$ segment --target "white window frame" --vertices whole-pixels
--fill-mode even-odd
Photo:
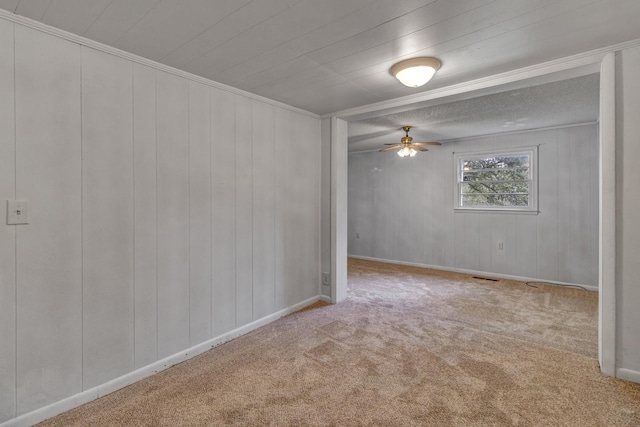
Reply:
[[[455,173],[454,198],[455,202],[454,206],[454,210],[458,212],[500,212],[525,213],[538,214],[538,146],[533,147],[524,147],[512,149],[497,149],[469,152],[454,153],[454,167]],[[483,207],[461,206],[462,174],[462,165],[464,160],[477,159],[490,157],[513,156],[528,155],[530,159],[529,176],[529,206],[523,207],[507,206]]]

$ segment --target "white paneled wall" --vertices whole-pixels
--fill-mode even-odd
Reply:
[[[288,173],[281,175],[279,184],[280,200],[284,205],[283,225],[284,231],[284,290],[279,293],[285,296],[283,307],[288,307],[298,301],[305,300],[317,294],[320,276],[319,264],[314,264],[320,257],[320,242],[315,237],[320,233],[320,193],[315,191],[316,182],[297,178],[308,174],[308,168],[320,171],[320,147],[301,143],[299,139],[310,133],[320,136],[320,121],[288,111],[288,121],[291,125],[288,129],[284,129],[288,143],[283,150],[275,150],[285,158],[284,170]]]
[[[288,282],[286,281],[285,250],[285,234],[287,227],[285,213],[287,210],[287,197],[285,196],[288,191],[287,184],[288,179],[287,174],[288,157],[287,153],[295,140],[291,136],[291,129],[283,126],[277,126],[274,130],[274,143],[276,155],[274,161],[275,172],[274,176],[275,182],[275,212],[274,225],[275,233],[274,238],[275,272],[275,282],[283,285],[275,287],[275,299],[276,309],[281,309],[288,306],[287,302],[290,296],[287,292]],[[283,110],[275,110],[276,123],[291,123],[294,117],[292,112]]]
[[[133,64],[133,134],[134,148],[133,152],[134,194],[134,343],[135,368],[139,368],[158,360],[157,333],[157,264],[157,148],[156,91],[156,70],[137,64]]]
[[[0,221],[0,387],[2,398],[0,398],[0,420],[11,418],[15,414],[16,406],[15,386],[16,382],[16,276],[15,262],[16,234],[15,226],[6,225],[6,221]],[[4,209],[5,200],[15,198],[15,123],[14,100],[14,33],[13,24],[0,19],[0,95],[0,153],[0,209]]]
[[[640,311],[638,307],[640,303],[640,288],[639,284],[640,266],[638,254],[640,253],[640,223],[637,218],[640,207],[640,170],[637,165],[640,154],[638,139],[640,135],[640,83],[636,77],[640,61],[640,47],[635,46],[618,54],[616,69],[616,110],[617,114],[616,147],[617,164],[616,169],[617,212],[616,225],[616,294],[617,298],[616,311],[617,348],[616,355],[617,376],[635,381],[640,383]]]
[[[235,125],[235,95],[216,89],[211,89],[211,112],[212,134],[217,136],[211,142],[212,202],[212,225],[214,237],[212,243],[212,332],[214,336],[234,328],[236,324],[236,204],[235,168],[236,164]]]
[[[252,237],[253,231],[253,179],[252,175],[253,165],[253,145],[251,124],[252,120],[252,101],[246,98],[236,97],[235,104],[235,133],[236,137],[235,152],[235,211],[236,243],[235,248],[236,254],[235,258],[236,298],[236,325],[241,326],[253,320],[253,277],[252,270],[245,267],[253,264],[253,241]]]
[[[319,294],[320,121],[276,105],[252,99],[74,43],[0,19],[0,200],[27,199],[30,203],[30,224],[17,226],[0,225],[0,423],[100,385]]]
[[[189,87],[189,193],[189,224],[190,232],[189,236],[190,272],[189,278],[190,288],[189,298],[190,304],[190,344],[194,345],[211,337],[211,279],[212,275],[211,266],[212,231],[211,214],[211,119],[208,88],[200,83],[190,82]]]
[[[82,242],[81,52],[80,46],[15,24],[15,143],[16,197],[30,201],[29,226],[16,226],[17,358],[17,413],[24,413],[75,393],[83,387],[83,305]],[[3,145],[12,143],[3,139]]]
[[[158,306],[158,357],[163,358],[189,347],[190,322],[189,317],[189,266],[190,262],[189,245],[189,113],[189,82],[176,76],[163,72],[158,72],[156,83],[157,142],[157,184]]]
[[[580,126],[475,138],[449,142],[411,159],[402,159],[392,153],[354,153],[349,156],[349,254],[412,263],[595,286],[598,282],[598,180],[597,125]],[[453,153],[520,146],[539,146],[539,214],[480,213],[454,212],[454,168]],[[503,242],[504,250],[497,250],[497,242]]]
[[[273,107],[257,101],[252,101],[252,134],[253,148],[252,153],[253,175],[253,210],[252,214],[253,228],[252,254],[253,260],[253,287],[252,291],[253,305],[253,320],[261,318],[275,310],[275,193],[275,171],[274,167],[275,159],[275,119]]]
[[[132,62],[88,48],[82,47],[82,245],[83,323],[83,386],[92,387],[134,370],[134,274],[133,131]]]

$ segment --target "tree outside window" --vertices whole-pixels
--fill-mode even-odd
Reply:
[[[524,150],[513,151],[506,150],[497,152],[475,153],[464,153],[456,154],[457,180],[457,209],[519,210],[533,211],[537,209],[536,202],[536,178],[535,173],[536,149],[526,149]]]

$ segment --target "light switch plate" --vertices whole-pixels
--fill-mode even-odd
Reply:
[[[323,274],[322,272],[322,277],[323,285],[327,285],[327,287],[330,283],[329,273],[325,272]]]
[[[28,211],[28,201],[24,200],[7,200],[7,224],[10,225],[29,224]]]

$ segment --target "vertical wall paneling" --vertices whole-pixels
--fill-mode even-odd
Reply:
[[[537,277],[537,218],[533,215],[520,215],[516,217],[517,225],[517,240],[516,244],[517,270],[521,276],[534,278]]]
[[[320,156],[319,145],[311,142],[320,140],[320,127],[318,121],[296,113],[295,122],[301,122],[301,131],[295,135],[299,138],[299,142],[295,144],[296,149],[291,152],[299,152],[299,156],[295,161],[300,163],[303,169],[303,173],[294,176],[300,181],[302,190],[302,228],[297,232],[302,236],[301,243],[304,249],[302,262],[303,270],[301,282],[294,285],[303,292],[298,296],[298,301],[305,300],[318,295],[321,278],[318,263],[320,256],[319,235],[320,225],[320,201],[318,195],[320,188],[320,169],[318,160]],[[345,220],[345,235],[347,233]]]
[[[481,231],[479,227],[480,215],[482,214],[470,214],[463,216],[465,222],[466,240],[463,247],[465,264],[464,268],[479,271],[480,263],[480,254],[482,250],[483,243],[480,239],[480,235]]]
[[[211,132],[208,86],[195,82],[189,82],[189,185],[190,207],[189,212],[190,222],[190,338],[192,346],[211,337],[211,235]]]
[[[508,222],[512,215],[502,214],[496,214],[491,216],[491,244],[489,248],[492,254],[492,265],[490,271],[505,275],[508,267],[507,256],[509,249],[498,250],[498,244],[502,243],[503,247],[509,247],[507,241],[509,237]]]
[[[575,283],[592,286],[597,286],[597,270],[592,267],[598,251],[597,234],[597,208],[593,187],[597,185],[597,137],[595,124],[565,128],[474,138],[449,142],[411,159],[401,159],[396,156],[373,153],[354,153],[349,156],[349,254],[364,256],[506,275]],[[539,215],[526,214],[453,212],[455,179],[453,152],[464,152],[500,148],[533,146],[539,145]],[[375,217],[374,238],[355,238],[354,233],[367,229],[367,218],[372,212]],[[422,256],[416,242],[425,248]],[[411,191],[406,190],[407,182],[411,183]],[[497,249],[501,241],[503,249]]]
[[[134,283],[135,293],[134,297],[135,327],[135,367],[139,368],[157,360],[157,249],[156,172],[156,71],[143,65],[133,63],[134,172]]]
[[[374,159],[369,156],[362,156],[363,161],[360,162],[359,166],[356,170],[355,176],[352,176],[350,167],[348,173],[348,185],[350,189],[354,187],[363,189],[362,182],[358,183],[357,180],[370,179],[371,186],[365,186],[366,190],[364,192],[352,191],[348,194],[348,204],[351,196],[358,198],[373,198],[379,186]],[[357,227],[353,228],[348,224],[348,238],[351,239],[356,246],[362,244],[366,246],[375,235],[375,212],[369,211],[354,213],[357,221]],[[356,203],[357,206],[362,206],[362,203]],[[352,179],[356,181],[352,187]]]
[[[567,142],[558,146],[558,162],[562,167],[559,173],[559,193],[562,201],[559,205],[560,231],[558,238],[560,256],[559,269],[559,276],[561,281],[576,283],[585,283],[589,278],[591,267],[589,263],[591,259],[590,252],[591,239],[589,233],[593,227],[589,224],[590,212],[590,177],[593,167],[589,158],[593,151],[583,143],[589,135],[588,129],[578,128],[566,135]]]
[[[349,164],[348,177],[348,210],[352,213],[348,217],[348,245],[358,252],[360,244],[367,245],[367,239],[373,235],[369,225],[371,223],[374,212],[364,209],[367,205],[365,201],[375,190],[374,173],[368,167],[370,163],[374,160],[371,156],[353,155]],[[366,180],[371,184],[366,186]]]
[[[331,117],[331,204],[332,208],[331,227],[331,286],[332,302],[337,303],[344,300],[347,296],[347,268],[348,244],[346,236],[348,235],[348,187],[348,123],[336,117]]]
[[[573,270],[571,263],[576,257],[575,251],[578,247],[575,234],[579,231],[580,213],[578,184],[578,177],[576,171],[575,159],[579,148],[572,139],[568,129],[561,129],[561,139],[565,142],[558,145],[558,195],[559,199],[558,208],[559,233],[557,234],[558,246],[558,280],[571,282]]]
[[[491,244],[491,229],[492,215],[479,214],[477,226],[478,228],[478,257],[479,267],[478,271],[491,271],[493,254]]]
[[[515,256],[517,266],[512,266],[521,276],[534,278],[538,277],[537,272],[537,263],[538,259],[537,248],[537,219],[539,215],[520,215],[515,218],[517,230],[516,233],[516,245]],[[512,145],[526,147],[538,146],[542,143],[546,142],[547,135],[553,135],[553,130],[540,133],[534,132],[520,133]],[[537,168],[540,174],[542,170],[540,163]]]
[[[453,266],[455,261],[455,256],[453,250],[453,241],[447,237],[453,236],[453,222],[455,218],[451,213],[453,202],[453,183],[451,187],[447,184],[454,181],[453,164],[453,151],[455,146],[455,142],[451,148],[449,143],[425,153],[432,157],[435,165],[428,177],[433,189],[432,205],[434,221],[432,227],[432,237],[441,244],[432,245],[432,265]]]
[[[287,305],[291,305],[291,301],[301,298],[302,291],[300,287],[304,279],[304,257],[307,246],[306,237],[303,233],[305,191],[303,179],[288,179],[285,183],[285,217],[284,230],[286,262],[285,283],[287,299]],[[305,147],[296,141],[297,137],[304,132],[303,124],[296,115],[292,114],[293,118],[289,122],[289,132],[293,135],[288,147],[285,151],[288,177],[301,177],[305,175]]]
[[[236,142],[235,146],[236,172],[236,295],[236,326],[242,326],[252,321],[253,317],[252,309],[253,303],[253,251],[252,247],[253,241],[252,180],[252,151],[253,147],[252,136],[252,100],[242,96],[237,96],[235,104],[235,128]]]
[[[422,163],[424,166],[423,178],[424,182],[423,199],[423,208],[420,217],[424,224],[424,237],[423,245],[424,263],[432,265],[433,249],[432,245],[426,243],[433,239],[434,228],[437,226],[434,222],[434,209],[432,209],[435,189],[434,188],[433,182],[430,178],[431,172],[436,166],[433,156],[424,156],[425,158]]]
[[[22,414],[82,391],[82,289],[81,134],[80,90],[81,84],[80,49],[79,45],[16,24],[15,29],[16,180],[16,197],[30,200],[29,225],[17,227],[17,322],[19,330],[17,341],[17,415]]]
[[[580,127],[570,134],[571,157],[564,160],[563,164],[572,165],[571,170],[572,190],[575,194],[575,198],[580,202],[575,203],[578,208],[577,212],[566,215],[573,219],[574,233],[570,236],[573,246],[570,252],[571,256],[569,263],[571,265],[570,282],[577,283],[589,283],[591,272],[591,236],[592,226],[590,222],[591,214],[591,181],[595,174],[591,171],[594,169],[593,144],[589,145],[583,143],[593,138],[592,128]]]
[[[453,229],[454,237],[454,248],[457,248],[454,252],[454,264],[456,268],[465,268],[466,244],[467,244],[466,237],[466,217],[461,215],[454,215],[454,225]]]
[[[131,371],[134,367],[133,228],[133,164],[132,65],[129,61],[82,46],[82,207],[83,267],[83,383],[85,390]]]
[[[330,202],[331,196],[330,191],[331,185],[330,181],[331,167],[330,137],[331,133],[330,126],[331,122],[329,118],[326,118],[321,121],[321,141],[320,139],[321,161],[321,230],[320,234],[321,238],[321,271],[329,275],[330,268],[331,248],[330,235],[331,237],[330,227],[331,207]],[[321,290],[322,295],[329,297],[331,293],[329,284],[323,284]],[[277,154],[282,151],[276,150]],[[278,235],[276,231],[276,240]],[[275,173],[278,174],[277,168]],[[276,145],[278,144],[276,139]]]
[[[558,272],[559,260],[558,234],[559,220],[558,216],[559,192],[558,177],[559,171],[558,154],[559,134],[555,133],[545,133],[545,137],[539,147],[538,157],[539,169],[539,215],[537,215],[537,273],[536,278],[547,280],[559,280]]]
[[[424,213],[429,208],[429,193],[425,187],[425,191],[414,192],[412,196],[416,198],[416,202],[413,206],[411,213],[412,216],[416,222],[417,231],[423,236],[426,234],[427,226]],[[411,256],[412,262],[423,263],[426,257],[426,246],[423,241],[417,241],[412,238],[412,251]],[[420,163],[414,163],[412,166],[415,175],[421,182],[425,182],[427,179],[427,169],[424,161]]]
[[[423,181],[423,169],[419,162],[410,162],[409,159],[401,158],[396,155],[392,157],[395,161],[400,163],[397,168],[398,174],[398,178],[402,184],[395,187],[394,221],[397,226],[394,235],[394,254],[402,259],[405,259],[410,262],[419,262],[422,258],[422,242],[415,239],[415,235],[424,235],[423,223],[420,219],[421,215],[419,211],[421,195],[419,196],[411,184],[414,181]]]
[[[505,237],[503,244],[503,251],[505,254],[506,264],[504,270],[504,274],[513,275],[517,275],[518,271],[517,258],[517,251],[519,236],[517,226],[518,215],[506,215],[504,219]],[[529,237],[522,235],[521,238]]]
[[[236,197],[235,187],[236,167],[235,112],[235,94],[210,87],[211,122],[211,217],[213,238],[212,243],[212,336],[217,336],[234,328],[236,324],[236,295],[235,291],[236,273]]]
[[[374,210],[375,214],[375,219],[376,237],[373,239],[375,243],[374,256],[386,259],[393,259],[394,255],[392,242],[395,231],[393,225],[397,224],[394,213],[395,207],[394,208],[395,201],[388,203],[380,204],[380,209]],[[376,183],[377,187],[374,201],[394,200],[396,196],[394,183],[390,182],[386,177],[386,172],[392,168],[396,159],[391,156],[379,156],[377,164]]]
[[[290,305],[297,300],[303,300],[317,294],[320,281],[320,271],[313,259],[319,259],[319,239],[320,203],[318,196],[320,181],[320,172],[318,159],[320,155],[319,146],[307,143],[308,139],[320,140],[319,124],[295,113],[290,113],[286,125],[289,135],[283,148],[276,151],[284,157],[286,176],[291,178],[278,183],[278,190],[283,192],[278,199],[282,216],[276,221],[283,221],[282,228],[284,239],[277,246],[284,245],[284,262],[286,267],[283,274],[286,306]]]
[[[30,201],[29,224],[13,226],[0,222],[0,424],[50,405],[54,405],[30,418],[91,398],[99,386],[116,387],[158,361],[259,319],[318,295],[320,276],[320,120],[216,88],[77,43],[0,18],[0,203],[21,198]]]
[[[16,406],[16,375],[15,371],[16,357],[16,276],[15,265],[16,225],[7,225],[3,219],[0,223],[0,344],[0,397],[0,423],[15,416]],[[14,24],[0,19],[0,91],[1,95],[0,100],[0,210],[4,212],[6,200],[15,199],[15,139],[14,128],[15,124],[14,105]]]
[[[293,140],[290,127],[292,112],[277,107],[275,111],[274,148],[276,154],[274,158],[274,178],[275,182],[274,197],[274,231],[275,305],[276,310],[283,309],[288,306],[287,301],[286,273],[287,269],[285,238],[285,217],[287,197],[288,155]]]
[[[189,154],[188,133],[189,129],[188,112],[188,81],[163,72],[157,72],[157,151],[158,173],[157,177],[158,233],[157,239],[158,245],[158,357],[163,358],[189,347],[189,273]]]
[[[590,277],[599,278],[599,236],[600,230],[599,221],[599,188],[600,176],[591,173],[590,180],[590,217],[589,222],[591,225],[590,255],[591,253],[590,266]],[[598,132],[598,128],[594,127],[591,131],[591,133],[587,138],[599,141],[598,143],[591,147],[590,157],[597,159],[600,163],[599,152],[600,142]]]
[[[253,179],[252,186],[253,208],[252,212],[253,220],[253,320],[259,319],[275,311],[275,242],[274,238],[275,226],[275,178],[274,159],[276,154],[274,150],[275,124],[274,107],[255,100],[252,103],[252,148]]]
[[[604,346],[616,342],[615,366],[610,359],[613,352],[603,350],[603,360],[610,371],[614,365],[618,376],[624,376],[637,381],[640,370],[640,311],[638,307],[640,300],[640,288],[637,283],[640,272],[640,264],[637,259],[640,248],[640,225],[638,221],[638,213],[640,209],[640,169],[636,166],[640,155],[638,140],[640,133],[640,82],[636,77],[640,62],[640,47],[634,47],[616,54],[614,70],[611,57],[606,58],[603,67],[609,78],[615,69],[616,76],[615,85],[616,96],[615,165],[616,180],[615,257],[615,296],[610,294],[613,289],[606,288],[601,291],[606,298],[602,300],[603,320],[602,326],[606,328],[606,332],[612,333],[610,315],[615,311],[616,337],[611,337],[604,334],[602,338]],[[609,147],[605,146],[603,153],[603,167],[610,171],[613,153],[609,152]],[[604,216],[602,225],[609,231],[615,230],[607,207],[603,207]],[[604,280],[611,280],[611,259],[603,258]],[[612,138],[611,123],[607,120],[602,123],[602,133],[604,138]],[[610,93],[603,92],[607,99],[605,115],[613,114]],[[610,192],[613,186],[612,182],[605,181],[603,190]],[[613,255],[611,246],[602,256]],[[611,193],[602,198],[611,203]],[[608,86],[614,84],[609,80],[602,80]],[[615,297],[615,308],[612,300]],[[607,241],[607,246],[613,242]]]

